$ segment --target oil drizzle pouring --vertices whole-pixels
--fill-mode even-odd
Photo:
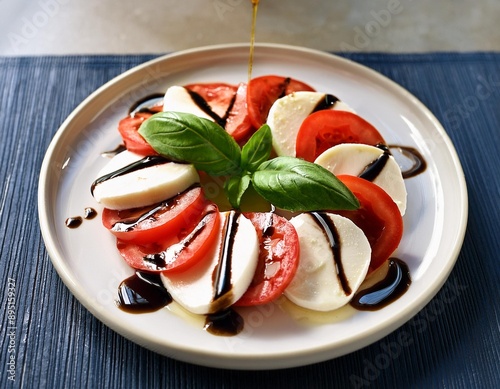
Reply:
[[[250,46],[249,58],[248,69],[248,82],[250,82],[252,76],[253,62],[254,55],[255,33],[256,23],[259,0],[251,0],[252,4],[252,23],[251,27]]]

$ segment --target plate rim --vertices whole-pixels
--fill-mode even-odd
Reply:
[[[270,369],[300,366],[338,357],[357,350],[377,341],[398,328],[413,317],[437,294],[448,278],[459,256],[466,232],[468,215],[468,198],[466,182],[462,167],[454,146],[444,128],[431,111],[414,95],[391,79],[373,69],[352,60],[328,52],[302,47],[282,44],[264,43],[256,44],[256,54],[259,49],[274,49],[299,52],[342,62],[388,85],[398,93],[403,94],[426,115],[427,119],[431,121],[441,137],[451,158],[460,186],[457,190],[462,198],[462,210],[459,227],[455,239],[456,244],[440,277],[419,296],[418,307],[407,308],[397,313],[389,325],[382,323],[372,327],[364,334],[364,338],[370,338],[360,343],[351,341],[337,343],[336,352],[326,345],[307,352],[283,352],[270,355],[260,355],[244,356],[221,353],[202,352],[191,347],[166,351],[163,347],[156,347],[124,326],[117,327],[116,322],[93,305],[93,299],[82,291],[64,260],[59,254],[56,243],[50,233],[50,228],[48,204],[45,200],[50,190],[48,183],[51,159],[61,139],[77,115],[104,91],[126,78],[151,66],[183,56],[221,50],[237,50],[250,49],[248,44],[235,43],[206,46],[179,51],[160,56],[133,67],[108,81],[94,91],[77,106],[63,122],[54,135],[46,151],[40,170],[38,193],[38,214],[41,232],[50,259],[59,276],[75,298],[95,317],[115,332],[150,350],[181,360],[206,366],[253,370],[260,369]],[[214,357],[218,360],[202,360],[206,357]],[[197,356],[193,361],[192,352],[197,352]],[[248,364],[253,361],[254,365]]]

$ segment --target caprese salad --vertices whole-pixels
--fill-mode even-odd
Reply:
[[[118,252],[140,277],[120,287],[120,306],[133,311],[157,309],[172,299],[192,314],[224,317],[236,307],[270,303],[283,296],[303,308],[319,311],[330,311],[348,304],[358,292],[366,276],[388,262],[402,239],[407,194],[401,170],[380,132],[334,95],[316,91],[304,82],[280,76],[270,75],[253,78],[248,84],[231,85],[224,83],[178,85],[169,87],[164,95],[141,102],[117,125],[126,149],[112,158],[97,176],[91,187],[93,198],[103,206],[102,224],[115,237]],[[159,294],[171,296],[154,307],[146,287],[153,287]],[[403,277],[402,282],[409,286],[409,277]],[[257,209],[253,206],[257,201],[264,206]]]

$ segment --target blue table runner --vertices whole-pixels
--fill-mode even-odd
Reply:
[[[113,56],[23,57],[0,57],[0,248],[1,252],[0,353],[0,388],[334,388],[500,388],[500,233],[500,53],[475,53],[384,54],[376,53],[342,55],[376,70],[403,86],[421,100],[440,120],[455,145],[465,173],[469,192],[469,222],[464,244],[456,265],[445,285],[432,302],[408,323],[381,340],[361,350],[333,360],[297,368],[271,371],[238,371],[201,367],[164,357],[141,347],[116,334],[96,319],[74,298],[58,276],[49,259],[39,229],[37,213],[37,190],[40,167],[46,150],[56,130],[73,109],[93,91],[118,74],[158,55]]]

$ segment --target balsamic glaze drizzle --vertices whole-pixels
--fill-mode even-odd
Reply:
[[[350,287],[346,276],[343,267],[341,255],[340,239],[336,228],[334,224],[330,218],[325,214],[321,212],[311,212],[313,219],[318,225],[320,227],[327,238],[330,244],[337,272],[337,276],[340,282],[341,286],[343,290],[346,295],[350,295],[352,291]]]
[[[96,186],[108,180],[136,171],[146,168],[170,162],[169,160],[163,157],[159,156],[147,156],[143,158],[122,168],[98,178],[92,183],[91,188],[92,196]]]
[[[289,77],[287,77],[280,86],[281,88],[281,92],[279,96],[280,98],[285,96],[286,95],[286,91],[291,81],[291,78]]]
[[[215,207],[214,210],[207,212],[201,220],[193,230],[179,242],[170,246],[166,250],[153,254],[149,254],[143,257],[143,261],[147,262],[149,267],[155,270],[165,270],[167,265],[168,264],[174,262],[179,255],[192,243],[197,236],[203,232],[208,222],[208,218],[215,212]]]
[[[137,271],[134,275],[126,279],[119,285],[118,292],[118,299],[117,304],[120,309],[130,313],[145,313],[155,311],[169,304],[173,301],[171,296],[163,285],[159,274],[149,273]]]
[[[144,97],[135,102],[129,109],[128,113],[130,116],[134,116],[134,114],[139,112],[152,113],[157,113],[150,108],[160,103],[163,99],[165,94],[159,93],[155,93]]]
[[[126,148],[124,144],[119,144],[115,149],[102,152],[101,155],[102,157],[111,158],[122,152],[126,150]]]
[[[162,202],[149,206],[127,210],[117,211],[121,221],[114,223],[111,228],[112,231],[121,232],[128,232],[134,229],[137,225],[146,220],[150,219],[151,221],[155,221],[159,216],[175,207],[179,201],[179,197],[196,188],[199,188],[199,184],[194,184],[177,195]]]
[[[128,232],[134,229],[137,225],[146,220],[150,218],[156,213],[164,209],[169,208],[169,200],[163,202],[155,205],[149,209],[137,216],[125,219],[121,219],[124,221],[116,222],[111,228],[111,230],[117,232]]]
[[[396,258],[390,258],[388,271],[385,278],[371,287],[356,293],[350,303],[355,308],[359,310],[365,310],[374,311],[382,308],[394,301],[407,291],[411,283],[411,279],[408,266],[402,261]]]
[[[412,166],[406,170],[402,171],[403,178],[405,179],[413,177],[424,172],[427,168],[427,164],[425,160],[419,151],[415,148],[407,146],[395,145],[389,145],[388,147],[391,149],[396,149],[404,156],[412,161]]]
[[[365,167],[363,171],[359,175],[359,177],[369,181],[374,181],[382,171],[386,165],[387,162],[391,154],[388,147],[381,144],[375,146],[379,148],[384,151],[380,156]]]
[[[84,210],[84,219],[86,220],[90,220],[94,219],[97,215],[97,211],[94,209],[90,207],[86,207]]]
[[[75,216],[69,217],[65,220],[65,224],[67,228],[75,229],[81,226],[83,222],[84,219],[89,220],[94,219],[97,215],[97,211],[94,209],[90,207],[86,207],[84,210],[84,216]]]
[[[311,113],[311,114],[318,111],[329,109],[333,108],[339,100],[337,97],[331,94],[325,94],[324,96],[318,103],[314,108]]]
[[[199,94],[198,93],[191,90],[187,90],[191,98],[196,104],[199,108],[209,116],[217,123],[221,126],[224,127],[225,125],[226,119],[221,117],[216,113],[215,113],[205,99]],[[233,100],[234,102],[234,97]]]
[[[83,221],[82,217],[78,216],[74,217],[70,217],[66,219],[65,224],[68,228],[74,229],[79,227],[82,223]]]
[[[223,230],[223,236],[224,236],[221,249],[221,256],[219,260],[218,266],[216,266],[214,273],[214,288],[215,292],[213,302],[220,298],[231,290],[231,265],[233,248],[235,235],[238,229],[238,218],[240,213],[233,210],[230,211],[225,223]]]
[[[413,177],[425,171],[427,165],[424,158],[418,150],[412,147],[406,146],[377,144],[376,147],[382,149],[383,153],[376,159],[366,166],[362,172],[358,176],[369,181],[374,181],[384,168],[389,158],[392,154],[390,149],[396,149],[404,156],[412,161],[412,166],[405,170],[401,169],[402,177],[405,179]]]
[[[208,332],[214,335],[223,336],[232,336],[236,335],[242,331],[244,327],[244,319],[233,309],[230,308],[225,310],[215,313],[207,315],[206,317],[204,329]]]

